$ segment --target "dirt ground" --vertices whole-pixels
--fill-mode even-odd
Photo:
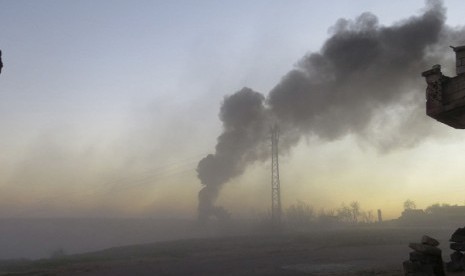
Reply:
[[[402,261],[407,258],[409,250],[405,245],[383,245],[379,246],[365,246],[294,248],[264,249],[260,252],[253,249],[245,249],[223,254],[207,253],[178,259],[154,260],[137,260],[129,262],[98,267],[87,267],[88,271],[77,271],[72,273],[64,271],[58,275],[100,275],[104,276],[109,275],[117,276],[122,275],[225,275],[331,275],[402,275]]]
[[[67,270],[57,275],[104,275],[243,275],[402,275],[402,262],[408,258],[409,254],[408,241],[414,241],[422,238],[416,231],[390,230],[376,230],[333,231],[299,234],[290,234],[275,236],[254,236],[186,241],[168,245],[165,252],[172,252],[162,256],[143,258],[135,258],[116,263],[100,264],[77,268],[73,271]],[[443,238],[443,234],[439,232],[434,235]]]
[[[408,259],[411,249],[407,247],[409,242],[418,242],[425,233],[436,238],[441,242],[440,247],[443,251],[444,262],[449,260],[448,238],[453,230],[448,229],[369,229],[341,230],[273,235],[254,235],[234,237],[183,240],[168,242],[121,247],[90,253],[70,256],[56,260],[54,264],[39,263],[28,267],[32,273],[14,275],[65,275],[78,276],[167,275],[237,276],[254,275],[359,275],[403,275],[402,262]],[[465,274],[453,274],[457,276]]]

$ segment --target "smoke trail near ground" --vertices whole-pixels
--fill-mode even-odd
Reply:
[[[442,38],[450,35],[453,31],[445,25],[445,10],[440,1],[428,1],[423,14],[407,19],[392,26],[380,26],[375,15],[366,12],[354,20],[340,19],[332,29],[332,33],[319,52],[307,55],[270,91],[267,97],[248,88],[244,88],[236,93],[225,98],[220,111],[220,117],[223,124],[223,132],[218,138],[215,153],[207,156],[200,161],[197,169],[199,178],[204,186],[199,195],[199,220],[205,220],[210,216],[220,216],[227,213],[221,208],[215,206],[215,201],[222,186],[231,179],[243,173],[247,166],[258,160],[265,160],[269,154],[268,134],[270,125],[277,122],[282,131],[280,149],[288,149],[297,143],[302,135],[315,135],[324,141],[336,139],[350,134],[373,140],[372,143],[385,149],[397,146],[413,145],[430,130],[418,124],[419,114],[423,114],[424,102],[415,103],[416,98],[423,89],[413,88],[418,82],[420,73],[439,61],[434,52]],[[403,110],[405,117],[394,125],[400,137],[379,137],[371,129],[377,129],[383,122],[379,120],[379,114],[389,114],[395,110]]]

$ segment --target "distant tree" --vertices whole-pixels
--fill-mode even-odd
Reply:
[[[357,223],[361,212],[360,209],[360,204],[356,201],[354,201],[350,203],[350,206],[353,219],[353,222]]]
[[[370,223],[374,221],[373,211],[372,210],[368,211],[363,211],[358,201],[352,201],[348,206],[343,203],[340,208],[339,207],[336,211],[338,221],[346,223],[355,224],[360,223],[358,222]]]
[[[409,210],[416,209],[416,205],[415,202],[409,199],[407,199],[403,204],[404,210]]]
[[[321,209],[318,214],[317,219],[317,223],[318,221],[319,225],[324,226],[324,227],[331,226],[338,222],[339,218],[336,214],[337,213],[335,210],[331,209],[327,210],[323,209]]]
[[[334,217],[336,212],[335,211],[334,209],[325,210],[324,208],[322,209],[320,209],[318,216],[329,216]]]
[[[292,204],[287,208],[285,213],[287,222],[289,226],[296,228],[300,228],[308,226],[315,220],[315,215],[314,208],[310,205],[299,200],[296,204]]]
[[[349,223],[353,223],[354,221],[354,217],[352,213],[352,209],[348,206],[344,204],[343,203],[339,209],[337,209],[337,216],[339,221]]]
[[[370,210],[366,212],[362,212],[361,215],[362,221],[365,223],[373,223],[374,221],[374,217],[373,212],[374,211]]]

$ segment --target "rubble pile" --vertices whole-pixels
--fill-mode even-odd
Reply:
[[[441,249],[438,248],[439,242],[435,239],[425,235],[421,238],[421,243],[410,243],[409,247],[415,251],[410,252],[410,256],[409,260],[403,262],[403,266],[404,270],[406,276],[445,276],[441,254]]]
[[[450,239],[450,248],[455,251],[450,255],[451,259],[451,261],[446,264],[447,271],[452,272],[464,271],[465,269],[465,260],[464,256],[465,246],[465,228],[458,228],[452,235]]]

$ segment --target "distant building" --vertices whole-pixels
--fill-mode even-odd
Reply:
[[[399,219],[403,220],[416,222],[417,221],[423,221],[426,217],[426,213],[421,209],[407,209],[403,211],[400,218]]]
[[[441,207],[438,203],[438,205],[433,205],[427,208],[426,213],[427,211],[428,215],[434,217],[439,218],[442,220],[460,220],[465,221],[465,206],[453,205],[441,205]]]
[[[403,225],[432,225],[451,224],[455,224],[458,222],[465,222],[465,206],[453,205],[442,205],[436,204],[431,206],[430,206],[424,210],[422,209],[408,209],[404,210],[399,218],[399,222]]]

